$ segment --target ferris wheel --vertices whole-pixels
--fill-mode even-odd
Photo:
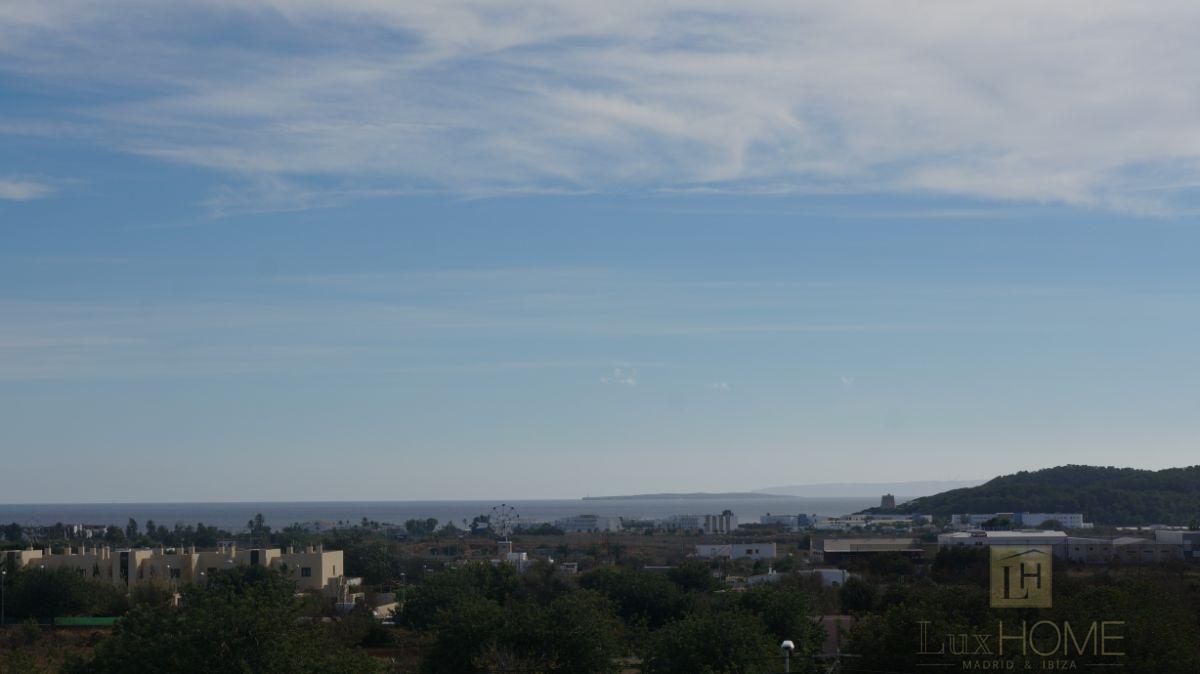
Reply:
[[[499,536],[503,539],[507,539],[509,535],[516,529],[519,521],[519,516],[514,506],[505,503],[492,507],[489,517],[490,528]]]

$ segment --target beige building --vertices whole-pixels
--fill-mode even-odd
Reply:
[[[856,558],[860,559],[884,553],[895,553],[911,558],[921,558],[924,554],[924,550],[915,538],[827,538],[827,539],[810,539],[810,560],[816,564],[840,564]]]
[[[205,582],[206,576],[218,570],[235,566],[265,566],[283,571],[303,590],[322,590],[335,593],[342,582],[344,567],[342,551],[324,551],[321,546],[298,549],[261,548],[239,549],[234,543],[211,550],[199,551],[195,547],[171,549],[158,548],[122,549],[86,546],[65,548],[56,553],[49,548],[9,551],[5,553],[17,568],[72,569],[83,575],[124,586],[158,582],[188,583]]]

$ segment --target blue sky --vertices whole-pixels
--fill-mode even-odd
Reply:
[[[1159,467],[1195,462],[1199,314],[1194,197],[1200,154],[1195,49],[1169,14],[1116,5],[1006,5],[1006,12],[950,4],[918,19],[902,6],[749,3],[737,10],[657,2],[585,8],[555,2],[415,5],[299,2],[158,4],[125,2],[6,3],[0,21],[0,502],[101,500],[526,498],[673,490],[740,490],[785,483],[976,478],[1070,462]]]

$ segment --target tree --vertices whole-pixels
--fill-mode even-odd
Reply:
[[[597,591],[607,597],[615,603],[618,615],[630,626],[643,623],[647,628],[657,628],[671,620],[681,617],[690,606],[690,601],[669,579],[659,574],[612,566],[595,569],[583,575],[579,582],[583,588]]]
[[[849,576],[839,591],[839,595],[842,611],[852,613],[858,613],[870,611],[875,606],[877,593],[876,587],[856,576]]]
[[[469,527],[470,532],[474,535],[478,535],[488,532],[490,529],[490,515],[486,514],[481,514],[472,518]]]
[[[1200,510],[1200,465],[1156,471],[1126,468],[1068,465],[1031,472],[1024,471],[996,478],[976,487],[952,490],[906,502],[896,509],[901,512],[930,514],[944,518],[955,513],[1019,512],[1085,512],[1094,523],[1122,525],[1160,523],[1185,524]]]
[[[952,583],[967,583],[984,586],[988,583],[989,575],[989,553],[987,549],[963,546],[951,546],[940,549],[935,557],[931,566],[932,577],[939,582]]]
[[[128,607],[128,601],[123,592],[111,583],[105,583],[64,568],[51,570],[37,569],[24,569],[8,576],[9,585],[6,590],[7,614],[9,618],[34,618],[45,620],[63,616],[111,616],[123,614]]]
[[[693,561],[684,563],[668,571],[667,577],[683,591],[707,592],[712,591],[720,587],[720,583],[713,575],[712,570],[707,563]]]
[[[866,567],[874,576],[892,577],[911,576],[915,571],[915,566],[910,558],[902,554],[894,552],[884,552],[869,556]]]
[[[735,674],[773,674],[780,671],[781,657],[775,643],[760,619],[751,614],[735,611],[698,611],[667,625],[652,635],[644,658],[643,673],[648,674],[685,674],[708,673]]]
[[[531,600],[540,604],[547,604],[558,598],[566,596],[575,590],[574,586],[561,574],[556,566],[545,561],[537,561],[523,572],[520,576],[520,584],[516,595],[522,599]]]
[[[410,536],[421,537],[432,534],[436,531],[438,520],[434,518],[429,518],[425,519],[409,519],[404,523],[404,527]]]
[[[619,671],[616,660],[621,653],[621,625],[614,613],[612,604],[600,594],[588,591],[580,591],[558,597],[545,606],[532,602],[510,604],[501,639],[526,662],[532,662],[538,672],[569,674],[603,674]]]
[[[125,537],[130,540],[135,540],[138,536],[139,529],[138,522],[133,518],[129,518],[124,531]]]
[[[498,603],[478,595],[462,594],[445,604],[429,619],[428,626],[436,630],[436,637],[424,656],[421,667],[422,674],[471,674],[484,671],[478,660],[495,644],[492,637],[502,629],[504,622],[504,612]],[[405,614],[409,613],[406,605]]]
[[[478,594],[460,596],[441,609],[431,625],[435,637],[422,662],[422,671],[428,674],[467,674],[475,672],[510,671],[535,672],[547,674],[609,674],[618,671],[617,657],[621,654],[620,623],[613,613],[611,604],[597,593],[583,591],[557,597],[544,604],[534,600],[511,600],[504,605]]]
[[[786,640],[792,640],[796,647],[795,656],[805,656],[817,653],[825,635],[813,619],[816,612],[811,596],[798,584],[783,582],[775,585],[761,585],[741,594],[740,603],[742,609],[758,616],[776,643]]]
[[[354,540],[345,545],[343,551],[347,575],[362,577],[367,585],[380,585],[393,582],[399,577],[399,558],[389,542],[374,540]]]
[[[265,524],[265,519],[262,513],[257,513],[254,518],[248,521],[247,528],[252,539],[268,539],[271,532],[271,528]]]
[[[501,605],[516,593],[519,582],[515,570],[509,565],[494,566],[476,563],[428,576],[417,586],[408,590],[405,605],[399,618],[408,627],[419,630],[429,629],[440,622],[439,613],[447,607],[466,600],[487,599]]]
[[[380,670],[372,659],[339,643],[319,624],[302,625],[294,585],[278,572],[258,565],[218,571],[210,575],[206,584],[185,586],[180,608],[159,604],[137,605],[118,625],[111,636],[97,644],[93,659],[63,668],[67,674],[95,674],[169,671],[184,674],[240,674],[246,672],[281,674],[290,672],[347,674]]]

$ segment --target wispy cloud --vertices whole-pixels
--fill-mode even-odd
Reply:
[[[1200,21],[1200,8],[1192,3],[1009,2],[999,5],[946,2],[713,3],[673,1],[582,3],[560,0],[406,3],[264,0],[239,3],[62,0],[15,0],[0,9],[0,69],[11,75],[80,91],[88,103],[56,114],[71,133],[130,152],[227,172],[227,185],[209,203],[217,213],[306,208],[375,195],[438,191],[467,195],[597,191],[792,193],[926,192],[1155,211],[1200,182],[1200,74],[1193,68],[1200,46],[1183,27]],[[35,120],[11,119],[4,127],[22,129]],[[122,96],[105,98],[104,85]]]
[[[717,381],[709,384],[708,389],[721,392],[728,392],[732,390],[732,387],[727,382],[723,381]]]
[[[632,273],[617,268],[567,267],[453,269],[399,273],[322,274],[255,279],[212,298],[147,295],[136,300],[0,300],[0,379],[196,375],[277,372],[449,373],[482,374],[510,370],[578,369],[595,373],[606,384],[633,386],[684,343],[706,350],[730,343],[747,350],[795,343],[834,343],[848,338],[869,340],[949,332],[985,334],[1059,330],[1055,323],[1013,321],[1013,312],[1037,305],[1076,306],[1093,321],[1093,309],[1112,302],[1112,293],[1059,287],[968,285],[948,289],[919,286],[786,283],[748,279],[699,280],[662,273]],[[1194,293],[1178,295],[1136,295],[1125,299],[1175,315],[1193,315]],[[469,362],[446,345],[465,343],[488,345]],[[715,392],[733,388],[726,380],[707,383]],[[1055,310],[1058,320],[1079,320]],[[847,374],[841,384],[852,387],[854,379]],[[666,356],[655,350],[670,343]],[[79,264],[73,259],[46,264]],[[957,307],[948,320],[945,307]]]
[[[638,372],[636,368],[626,367],[628,368],[614,368],[611,374],[600,377],[600,383],[605,384],[613,384],[631,387],[635,387],[639,384],[638,376]]]
[[[6,178],[0,177],[0,200],[21,201],[27,201],[47,197],[55,191],[54,187],[47,183],[39,181],[15,178]]]

